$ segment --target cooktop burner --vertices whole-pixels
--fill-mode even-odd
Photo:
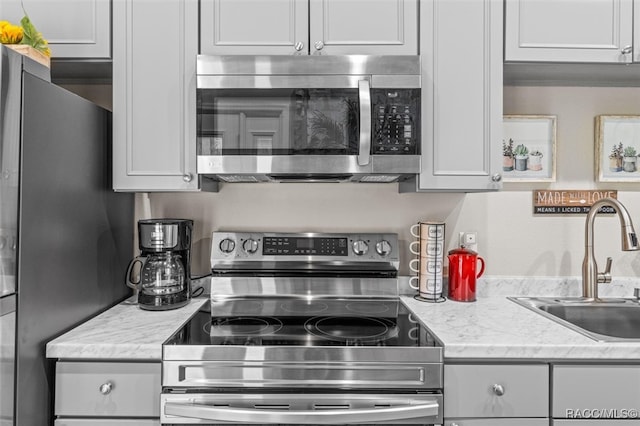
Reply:
[[[394,346],[407,347],[438,346],[437,342],[419,322],[413,318],[408,310],[399,300],[389,299],[374,300],[368,299],[310,299],[266,297],[251,299],[246,298],[215,300],[196,314],[191,320],[168,341],[165,345],[231,345],[286,346]]]
[[[282,328],[283,324],[277,318],[265,317],[229,317],[213,323],[206,323],[203,329],[205,333],[209,333],[212,336],[223,336],[227,337],[240,336],[245,336],[268,335],[276,333]]]
[[[341,341],[355,345],[362,345],[368,343],[382,344],[389,339],[397,335],[397,328],[394,322],[383,319],[368,317],[314,317],[307,321],[304,325],[305,330],[312,335],[325,339]]]
[[[313,314],[322,312],[326,311],[330,307],[326,303],[319,301],[295,300],[286,300],[281,303],[280,307],[284,312],[295,313],[302,313]]]

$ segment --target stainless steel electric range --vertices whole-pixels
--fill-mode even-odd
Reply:
[[[411,313],[398,297],[399,252],[397,234],[302,234],[215,232],[212,237],[211,265],[212,269],[211,301],[163,345],[163,382],[161,422],[165,424],[440,424],[442,419],[443,356],[441,344]]]

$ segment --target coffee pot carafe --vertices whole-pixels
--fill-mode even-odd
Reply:
[[[448,285],[448,297],[452,300],[466,302],[472,302],[476,300],[476,280],[483,274],[485,267],[484,259],[475,252],[462,246],[448,252],[448,258],[449,263],[448,276],[449,280]],[[478,273],[478,262],[480,262],[480,268]]]
[[[138,221],[139,244],[140,254],[130,262],[127,273],[127,285],[138,291],[138,304],[142,309],[153,310],[164,310],[177,308],[185,305],[189,302],[191,295],[190,270],[190,250],[193,221],[186,219],[150,219]],[[134,282],[131,276],[133,269],[136,264],[140,265],[139,280]]]

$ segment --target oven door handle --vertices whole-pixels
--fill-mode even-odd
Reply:
[[[375,422],[377,423],[415,418],[434,417],[438,415],[440,409],[438,401],[415,404],[382,408],[364,409],[310,410],[298,410],[294,411],[270,409],[254,409],[219,407],[214,407],[202,404],[193,404],[173,403],[167,401],[164,405],[164,414],[166,415],[224,422],[242,423],[255,422],[257,418],[262,424],[353,424]]]
[[[359,149],[357,160],[359,166],[367,166],[370,162],[370,157],[372,133],[372,127],[371,98],[370,85],[368,80],[359,80],[358,85],[360,116]]]

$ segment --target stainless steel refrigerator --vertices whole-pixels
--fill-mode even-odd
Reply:
[[[133,245],[133,195],[111,191],[111,118],[109,112],[51,83],[49,69],[0,45],[0,384],[0,425],[38,426],[52,424],[53,361],[45,359],[45,346],[47,342],[125,298],[129,293],[124,283],[124,276]]]

